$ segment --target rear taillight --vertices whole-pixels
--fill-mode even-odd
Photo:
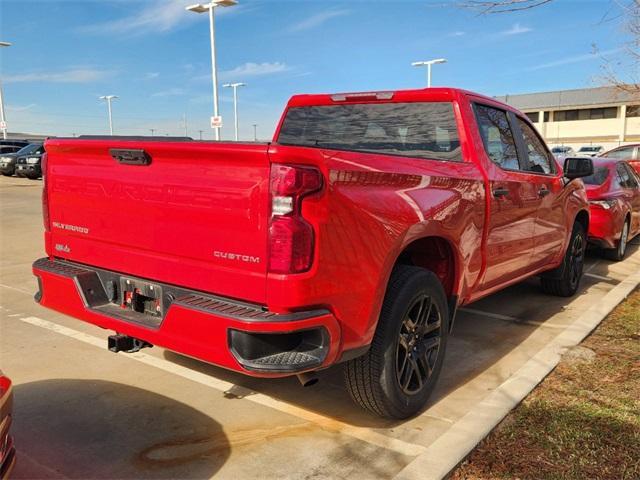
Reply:
[[[315,234],[313,227],[302,216],[301,212],[302,200],[307,196],[320,190],[323,184],[321,171],[312,167],[274,164],[271,168],[270,187],[272,204],[269,234],[270,240],[269,270],[274,273],[301,273],[310,269],[313,261],[313,257]]]
[[[46,232],[50,231],[49,205],[48,196],[47,166],[47,154],[43,153],[41,160],[41,169],[43,182],[42,199],[42,205],[43,223]]]

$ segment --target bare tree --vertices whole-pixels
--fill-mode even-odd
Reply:
[[[602,66],[603,74],[602,79],[607,83],[616,86],[618,90],[631,94],[634,99],[640,100],[640,0],[634,0],[626,5],[620,5],[623,11],[622,14],[623,21],[622,28],[628,37],[628,41],[625,42],[622,47],[623,51],[622,59],[615,62],[605,58]],[[626,75],[619,73],[628,69],[629,73]]]
[[[470,0],[462,3],[463,7],[479,10],[483,13],[506,13],[525,10],[533,8],[552,2],[554,0],[497,0],[493,1],[477,0]]]
[[[622,55],[619,60],[614,61],[602,55],[602,66],[603,74],[600,78],[604,83],[615,86],[619,91],[630,93],[634,99],[640,100],[640,0],[612,0],[622,13],[614,18],[621,19],[621,27],[628,39],[621,45]],[[488,14],[511,13],[535,8],[552,2],[555,0],[467,0],[460,2],[460,6],[478,11],[482,14]],[[594,44],[594,53],[598,54],[598,48]]]

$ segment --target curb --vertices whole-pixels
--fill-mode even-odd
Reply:
[[[440,480],[452,472],[469,454],[559,363],[563,354],[567,349],[577,345],[593,331],[609,313],[640,285],[640,271],[629,276],[605,295],[599,303],[590,308],[571,324],[503,383],[454,424],[419,456],[396,475],[394,480]]]

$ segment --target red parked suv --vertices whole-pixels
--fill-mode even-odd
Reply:
[[[493,99],[451,87],[419,90],[295,96],[289,101],[272,143],[233,143],[135,137],[88,137],[47,140],[43,197],[46,256],[32,265],[41,286],[36,298],[43,305],[113,331],[109,346],[114,351],[133,351],[154,344],[248,375],[269,377],[299,374],[305,383],[313,380],[313,372],[343,362],[347,386],[356,402],[381,416],[404,418],[422,410],[437,379],[457,308],[531,276],[540,274],[544,291],[568,297],[577,291],[582,272],[590,212],[582,180],[572,180],[593,173],[591,158],[567,159],[564,172],[525,115]]]
[[[627,162],[606,158],[598,158],[593,160],[595,165],[594,175],[584,178],[591,209],[591,221],[588,234],[589,241],[605,249],[606,257],[619,262],[624,258],[628,242],[640,233],[640,178]]]
[[[12,421],[12,385],[11,380],[0,372],[0,479],[4,480],[8,478],[15,463],[15,449],[13,444],[13,440],[9,432]]]

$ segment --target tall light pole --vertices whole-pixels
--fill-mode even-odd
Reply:
[[[218,85],[216,59],[215,34],[214,19],[214,11],[216,7],[230,7],[238,4],[237,0],[214,0],[207,4],[197,4],[186,7],[186,10],[201,14],[209,12],[210,32],[211,56],[213,95],[213,109],[214,116],[218,120],[219,114]],[[220,140],[220,126],[214,126],[212,118],[212,126],[214,130],[216,140]]]
[[[432,69],[432,65],[436,64],[445,63],[448,61],[443,58],[438,58],[440,59],[435,59],[427,61],[423,61],[413,62],[411,65],[415,67],[420,67],[427,66],[427,87],[429,88],[431,87]]]
[[[238,102],[237,89],[247,85],[244,83],[232,83],[228,84],[224,84],[223,87],[226,88],[233,88],[234,112],[234,123],[235,137],[235,141],[239,141],[239,135],[238,112]]]
[[[7,138],[7,127],[5,114],[4,103],[4,99],[1,82],[0,85],[0,129],[2,132],[2,136],[5,141]],[[12,44],[8,42],[0,42],[0,47],[10,47]]]
[[[109,125],[110,135],[113,136],[113,132],[112,111],[112,100],[120,98],[114,95],[107,95],[98,97],[102,100],[106,100],[108,109],[108,113]]]
[[[257,142],[257,128],[258,124],[253,124],[252,127],[253,125],[254,135],[254,142]]]

